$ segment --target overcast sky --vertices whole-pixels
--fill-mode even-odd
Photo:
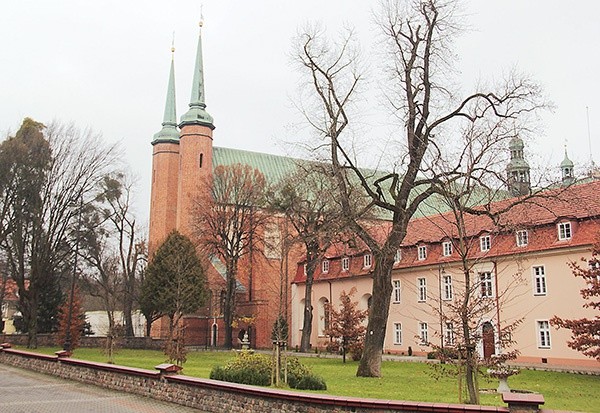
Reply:
[[[126,0],[97,1],[65,0],[56,1],[12,0],[0,4],[0,133],[15,132],[26,115],[42,122],[58,120],[92,128],[111,142],[120,142],[131,169],[139,178],[137,204],[141,222],[147,219],[152,136],[161,128],[170,59],[171,37],[175,31],[175,56],[178,117],[186,111],[190,96],[201,2],[190,0]],[[305,22],[319,21],[334,35],[344,22],[355,26],[366,55],[376,48],[376,32],[370,12],[375,2],[360,0],[313,0],[293,1],[271,0],[204,0],[203,5],[204,24],[203,37],[207,110],[215,118],[214,145],[279,154],[294,153],[287,143],[306,133],[296,126],[301,119],[291,102],[298,89],[299,76],[290,63],[292,39]],[[595,161],[599,164],[600,106],[600,56],[598,44],[600,37],[600,2],[591,0],[568,2],[561,0],[471,0],[464,3],[465,21],[471,28],[456,41],[460,79],[465,93],[476,79],[497,79],[514,66],[540,82],[556,109],[543,116],[544,130],[531,145],[532,162],[561,163],[565,141],[571,159],[580,165],[590,160],[586,111],[589,106],[589,128]]]

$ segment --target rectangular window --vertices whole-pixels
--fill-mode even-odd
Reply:
[[[544,266],[533,266],[533,278],[534,295],[546,295],[547,291],[546,285],[545,268]]]
[[[571,239],[572,235],[571,223],[569,222],[565,222],[563,223],[559,223],[558,226],[558,239],[561,240],[566,240]]]
[[[421,260],[425,260],[427,257],[427,251],[426,246],[418,246],[418,259]]]
[[[421,322],[419,325],[420,340],[420,344],[425,345],[429,344],[428,339],[428,327],[427,323]]]
[[[400,323],[394,323],[394,327],[393,344],[398,345],[402,344],[402,324]]]
[[[396,303],[400,303],[401,301],[401,284],[400,280],[393,280],[392,285],[393,283],[393,302]]]
[[[425,302],[427,298],[427,292],[426,279],[424,278],[419,278],[417,279],[418,291],[418,301],[421,302]]]
[[[519,247],[523,247],[528,245],[528,231],[526,230],[520,230],[516,232],[516,245]]]
[[[330,264],[329,260],[323,260],[322,263],[322,273],[328,273],[329,271],[329,264]]]
[[[349,257],[343,257],[341,261],[342,271],[348,271],[350,266],[350,261]]]
[[[402,258],[401,249],[397,249],[394,258],[394,263],[396,264],[400,262]]]
[[[491,272],[479,272],[480,283],[480,287],[481,297],[494,297],[493,288],[493,280]]]
[[[447,322],[445,326],[445,344],[448,345],[454,345],[455,343],[455,339],[454,328],[453,323],[449,322]]]
[[[538,345],[539,348],[551,348],[550,333],[550,326],[547,320],[542,321],[537,321],[538,339],[539,340]]]
[[[365,254],[363,260],[363,267],[366,268],[370,268],[372,264],[372,255],[370,254]]]
[[[488,235],[480,237],[480,251],[485,252],[490,250],[491,246],[491,237]]]
[[[453,298],[452,282],[452,278],[450,275],[446,275],[444,276],[443,277],[443,288],[444,300],[452,300]]]
[[[443,256],[445,256],[447,257],[452,255],[452,242],[448,241],[445,242],[444,241],[442,245],[443,249]]]

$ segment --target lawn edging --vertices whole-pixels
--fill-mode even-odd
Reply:
[[[539,411],[539,405],[544,403],[540,395],[530,401],[522,398],[515,400],[507,399],[508,407],[469,405],[355,398],[298,392],[253,386],[185,376],[177,374],[177,369],[164,365],[157,366],[158,371],[73,359],[62,354],[51,356],[10,348],[10,344],[2,344],[0,351],[0,362],[13,366],[115,390],[141,395],[164,401],[176,403],[210,412],[254,412],[261,413],[269,411],[304,412],[343,412],[386,413],[409,412],[451,413],[532,412]]]

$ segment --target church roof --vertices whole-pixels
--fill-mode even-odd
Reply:
[[[275,184],[281,181],[289,174],[294,172],[298,164],[307,161],[289,157],[249,151],[220,147],[213,147],[213,167],[220,166],[226,166],[238,164],[247,165],[259,170],[262,173],[269,184]]]

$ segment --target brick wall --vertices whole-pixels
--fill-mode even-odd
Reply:
[[[510,413],[509,408],[482,406],[365,399],[295,392],[189,377],[182,375],[167,375],[158,371],[118,366],[39,354],[7,348],[3,348],[0,352],[1,363],[116,390],[137,394],[200,409],[205,412],[256,413],[272,412],[313,413],[330,412],[395,413],[399,412],[464,413],[491,412]]]

